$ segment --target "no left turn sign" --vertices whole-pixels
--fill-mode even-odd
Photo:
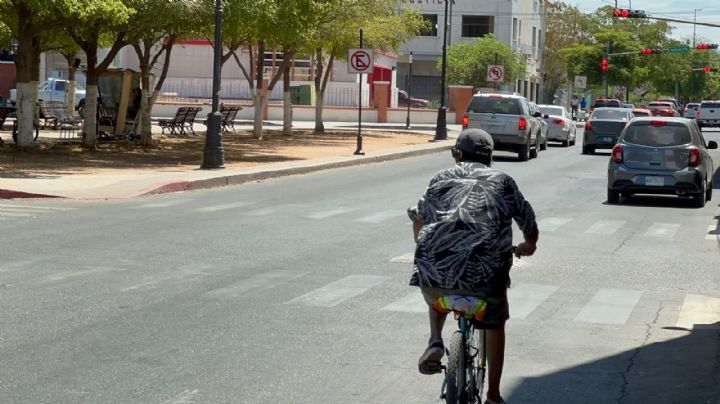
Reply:
[[[348,50],[348,74],[358,74],[373,73],[373,68],[374,62],[373,57],[374,53],[372,49],[352,48]]]
[[[502,82],[504,78],[504,65],[489,65],[488,67],[486,81],[497,82]]]

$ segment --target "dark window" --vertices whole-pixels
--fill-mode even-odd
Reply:
[[[629,121],[629,116],[628,112],[622,110],[610,109],[595,109],[591,115],[591,119],[599,119],[618,120]]]
[[[601,107],[621,107],[620,101],[616,100],[596,100],[593,105],[594,108]]]
[[[700,108],[720,108],[720,102],[712,101],[714,102],[702,102],[700,106]]]
[[[65,92],[66,90],[66,82],[62,81],[56,81],[55,84],[55,91],[61,92]]]
[[[462,37],[480,37],[494,32],[493,16],[462,16]]]
[[[474,97],[468,109],[472,113],[492,113],[501,114],[520,115],[521,110],[517,99],[500,97]]]
[[[625,142],[638,145],[654,147],[664,147],[685,145],[692,142],[690,131],[685,125],[676,125],[668,124],[665,126],[639,125],[632,125],[628,127],[624,137]]]
[[[430,26],[420,31],[420,36],[438,36],[438,29],[437,31],[438,24],[438,15],[423,14],[424,21]]]
[[[643,111],[639,111],[635,110],[634,109],[633,114],[636,117],[646,117],[651,116],[651,114],[647,112]]]

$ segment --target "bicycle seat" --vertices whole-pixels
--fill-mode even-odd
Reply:
[[[456,318],[463,317],[480,321],[485,317],[488,302],[476,296],[456,295],[449,295],[447,296],[442,296],[435,300],[432,305],[433,309],[441,313],[453,312]]]

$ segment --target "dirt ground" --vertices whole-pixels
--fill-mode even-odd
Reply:
[[[198,132],[198,136],[173,136],[154,134],[155,146],[142,147],[126,141],[100,141],[97,150],[90,150],[82,147],[79,138],[72,140],[59,139],[56,131],[42,131],[35,147],[19,150],[12,142],[7,131],[1,134],[6,143],[0,146],[0,177],[31,173],[40,174],[44,173],[63,174],[101,172],[116,170],[148,170],[161,171],[194,170],[201,166],[205,141],[204,132]],[[237,131],[223,135],[225,167],[229,168],[259,165],[287,161],[338,156],[351,156],[356,149],[357,130],[341,130],[332,128],[323,133],[315,133],[310,130],[294,130],[292,135],[284,136],[280,131],[266,130],[262,140],[258,140],[248,131]],[[382,150],[427,143],[433,138],[429,135],[403,132],[363,130],[363,150],[368,154]]]

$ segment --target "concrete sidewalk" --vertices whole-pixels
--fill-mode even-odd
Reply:
[[[378,162],[437,152],[449,149],[453,144],[461,128],[457,125],[448,125],[448,140],[427,143],[371,153],[361,156],[342,156],[267,164],[240,168],[231,168],[212,170],[172,171],[128,170],[119,170],[90,174],[30,175],[12,178],[0,176],[0,199],[27,198],[113,199],[131,198],[146,195],[208,188],[240,184],[250,181],[311,172],[326,169]],[[362,129],[404,130],[404,124],[391,124],[363,123]],[[326,128],[357,128],[357,124],[345,122],[325,123]],[[429,135],[434,133],[434,127],[426,125],[411,126],[410,131],[425,133]],[[296,122],[294,128],[312,128],[313,122]],[[235,125],[241,130],[247,127]],[[274,124],[268,121],[269,127]]]

